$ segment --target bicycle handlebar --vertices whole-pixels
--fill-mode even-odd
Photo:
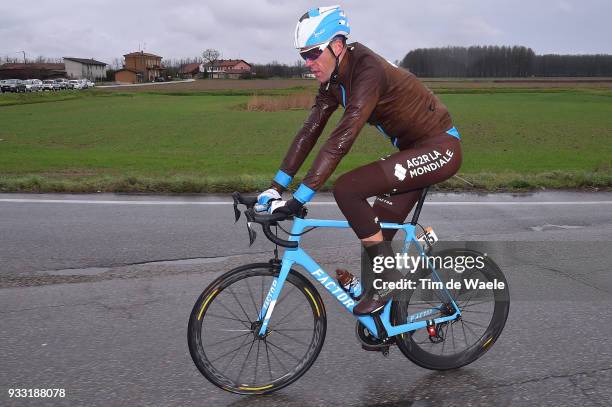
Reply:
[[[265,236],[272,242],[280,246],[290,248],[297,248],[299,243],[282,239],[270,231],[270,226],[276,225],[277,222],[288,220],[293,217],[283,213],[267,214],[260,214],[255,212],[254,207],[257,202],[257,198],[255,197],[242,196],[239,192],[234,192],[232,195],[234,202],[235,221],[237,222],[241,213],[237,206],[241,204],[245,205],[248,208],[244,211],[247,219],[247,225],[251,246],[256,237],[256,233],[251,227],[251,223],[257,223],[261,225]]]
[[[278,245],[289,248],[297,248],[299,243],[295,242],[289,241],[280,238],[271,232],[270,226],[275,225],[277,222],[287,220],[288,216],[282,213],[272,214],[258,214],[254,212],[254,209],[250,208],[245,211],[245,214],[249,222],[261,223],[264,234],[269,240]]]

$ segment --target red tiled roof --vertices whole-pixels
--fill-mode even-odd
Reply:
[[[191,73],[195,71],[197,71],[199,72],[200,63],[191,63],[189,64],[183,65],[180,69],[180,73]]]

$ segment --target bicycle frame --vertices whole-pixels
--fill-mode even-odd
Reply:
[[[298,247],[293,249],[289,248],[285,249],[282,259],[279,276],[274,279],[260,311],[259,321],[263,320],[259,332],[259,336],[264,336],[276,302],[279,297],[288,274],[293,264],[301,265],[308,271],[313,278],[326,288],[346,310],[358,319],[375,337],[380,338],[384,333],[379,331],[374,316],[355,316],[352,311],[356,304],[334,279],[327,274],[299,245],[301,236],[294,236],[300,234],[308,227],[329,228],[350,228],[347,221],[311,219],[304,219],[295,217],[290,236],[288,240],[298,242]],[[408,323],[396,326],[391,324],[391,309],[392,299],[387,303],[380,315],[380,320],[388,337],[424,328],[431,324],[437,324],[457,319],[461,313],[454,300],[449,296],[455,310],[454,314],[429,320],[413,321],[435,313],[440,308],[431,308],[408,316]],[[426,256],[415,234],[415,226],[411,224],[381,223],[381,228],[396,229],[405,231],[404,251],[407,251],[411,243],[415,244],[421,257]],[[439,282],[440,280],[434,268],[428,263],[432,270],[432,274]]]

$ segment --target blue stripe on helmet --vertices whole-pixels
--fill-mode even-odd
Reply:
[[[318,8],[312,8],[314,9],[310,9],[308,12],[309,17],[315,17],[320,15],[319,10]]]
[[[348,36],[350,32],[348,21],[341,11],[338,9],[325,16],[316,28],[313,33],[306,42],[305,46],[310,46],[320,44],[331,40],[336,34],[345,32]],[[344,24],[339,23],[344,20]]]
[[[288,174],[281,170],[279,170],[276,174],[274,178],[274,182],[286,188],[291,182],[292,178],[292,176],[288,175]]]

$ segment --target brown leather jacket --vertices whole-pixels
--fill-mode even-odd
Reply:
[[[345,109],[344,114],[336,127],[320,150],[302,183],[314,190],[318,190],[333,172],[344,155],[347,154],[366,122],[377,127],[401,150],[406,149],[422,138],[442,134],[453,126],[447,109],[433,93],[426,87],[409,71],[396,67],[363,45],[356,43],[347,45],[347,51],[341,62],[337,83],[321,86],[309,116],[291,144],[280,168],[289,175],[294,176],[312,149],[331,115],[341,103]],[[273,183],[280,190],[280,185]]]

